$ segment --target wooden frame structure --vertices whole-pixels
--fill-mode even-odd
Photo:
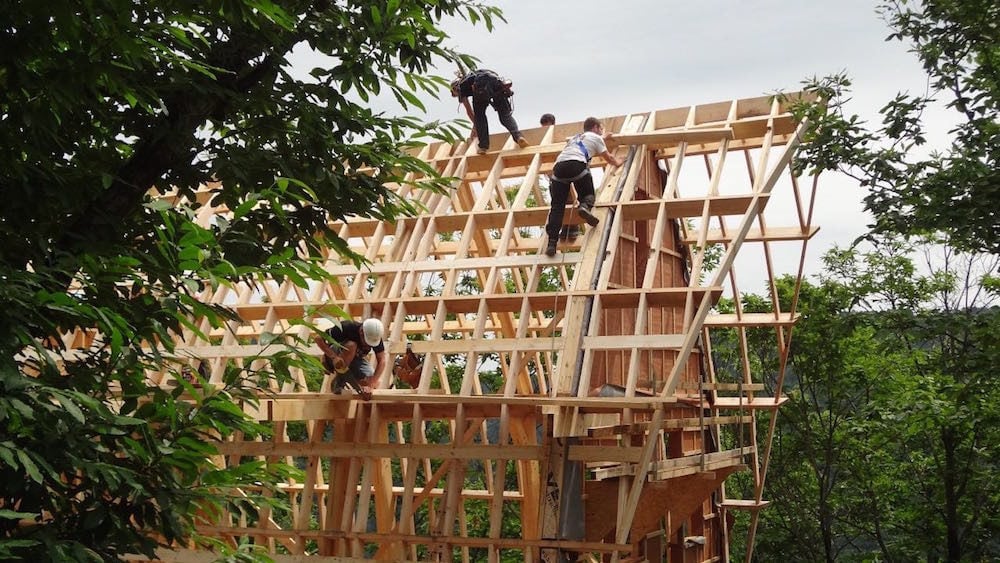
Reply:
[[[386,323],[391,357],[402,354],[407,340],[423,361],[417,389],[398,389],[393,378],[384,376],[372,402],[308,389],[309,373],[262,399],[253,414],[274,426],[274,440],[223,442],[221,464],[249,456],[295,462],[306,471],[303,481],[282,484],[294,511],[284,519],[263,508],[256,520],[238,514],[201,532],[229,539],[250,538],[276,554],[392,560],[498,560],[512,552],[527,561],[729,561],[727,511],[749,510],[749,558],[763,493],[775,413],[784,400],[781,390],[796,303],[777,299],[775,256],[798,253],[799,276],[809,238],[815,183],[803,190],[789,168],[801,127],[777,100],[760,97],[604,118],[606,129],[617,136],[611,150],[626,161],[620,169],[593,160],[599,223],[574,241],[563,241],[556,257],[544,257],[547,175],[567,138],[583,129],[579,122],[524,131],[532,146],[521,150],[506,134],[492,136],[490,153],[477,156],[475,143],[426,145],[418,156],[455,182],[445,195],[419,189],[416,177],[397,187],[399,196],[419,201],[426,213],[393,223],[353,218],[332,227],[371,263],[361,270],[331,255],[327,267],[336,279],[303,289],[288,282],[227,286],[203,298],[232,307],[244,321],[213,332],[211,343],[185,333],[175,352],[201,359],[211,380],[219,380],[227,362],[261,355],[263,334],[310,336],[297,320],[317,320],[338,307],[355,318],[374,316]],[[749,268],[765,277],[772,311],[744,313],[736,267],[750,254]],[[760,375],[748,355],[747,330],[772,329],[778,369]],[[738,358],[721,373],[712,358],[713,331],[727,331]],[[747,499],[726,497],[726,478],[739,470],[749,470],[754,491]],[[717,310],[723,295],[734,303],[727,314]],[[219,210],[203,207],[200,219],[208,223]],[[576,213],[567,209],[566,222],[581,223]],[[769,225],[773,209],[783,226]]]

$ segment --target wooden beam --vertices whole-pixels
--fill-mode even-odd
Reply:
[[[221,455],[298,457],[313,456],[336,458],[350,458],[465,459],[490,459],[501,456],[507,459],[540,459],[541,446],[521,446],[490,444],[485,445],[415,444],[394,444],[354,443],[346,441],[317,443],[299,442],[223,442],[215,445]]]
[[[750,230],[744,240],[746,242],[764,242],[797,241],[810,240],[818,231],[820,227],[811,227],[804,229],[797,227],[769,227],[762,231],[759,227]],[[734,234],[731,229],[724,232],[720,229],[709,229],[707,233],[706,242],[714,244],[733,242]],[[697,244],[696,236],[690,235],[682,239],[687,244]]]
[[[734,130],[728,126],[719,128],[707,128],[660,130],[647,132],[624,134],[615,134],[608,142],[609,147],[617,145],[645,145],[649,148],[661,148],[682,142],[693,143],[716,142],[721,140],[734,138]]]
[[[751,421],[751,416],[712,416],[701,418],[692,418],[670,419],[665,420],[662,426],[663,430],[696,428],[701,429],[703,425],[746,424]],[[643,435],[648,432],[649,423],[632,423],[620,425],[591,427],[587,436],[593,438],[605,438],[621,436]]]
[[[537,292],[522,294],[491,294],[418,297],[378,298],[355,300],[339,303],[335,301],[286,303],[282,304],[261,303],[233,305],[232,309],[245,321],[264,320],[270,313],[280,319],[298,319],[333,312],[341,308],[356,316],[361,316],[366,308],[380,311],[386,307],[396,308],[403,307],[408,315],[431,315],[437,312],[438,303],[444,304],[446,313],[457,314],[478,313],[481,302],[485,303],[488,311],[492,313],[511,313],[520,311],[524,300],[528,301],[530,308],[536,311],[564,310],[569,299],[600,297],[605,308],[637,308],[641,294],[645,295],[651,306],[675,306],[684,301],[690,293],[699,296],[709,292],[712,303],[716,302],[723,292],[721,287],[680,288],[668,287],[664,288],[636,288],[593,290],[580,290],[561,292]]]
[[[727,509],[752,510],[758,510],[767,507],[770,503],[770,501],[763,500],[759,501],[752,499],[725,499],[721,504],[721,506]]]
[[[722,195],[708,198],[698,197],[670,199],[666,201],[668,218],[697,217],[701,215],[704,202],[709,201],[711,215],[741,215],[747,211],[747,205],[753,200],[751,195]],[[545,206],[516,209],[493,209],[480,211],[475,213],[477,228],[483,230],[495,229],[499,230],[503,228],[509,216],[513,217],[513,225],[518,228],[537,227],[544,225],[550,209]],[[649,200],[623,202],[615,204],[622,207],[625,220],[645,220],[654,219],[660,200]],[[369,237],[374,235],[376,229],[384,221],[373,219],[352,219],[344,223],[334,222],[329,225],[334,231],[340,227],[346,227],[348,237]],[[471,212],[454,212],[447,215],[433,216],[439,232],[463,231]],[[398,220],[408,225],[416,220],[407,218]],[[761,207],[766,204],[767,198],[761,199]],[[599,208],[608,204],[598,204]]]
[[[714,409],[737,409],[741,408],[757,410],[758,409],[771,410],[780,408],[789,398],[784,396],[779,398],[769,397],[755,397],[751,399],[744,397],[719,397],[715,399],[714,403],[708,406]]]
[[[794,325],[800,316],[800,314],[782,313],[744,313],[740,314],[712,314],[707,316],[703,325],[712,328],[745,327],[786,327]]]
[[[631,553],[633,546],[626,544],[561,540],[550,539],[528,540],[513,538],[486,538],[451,536],[441,536],[435,537],[401,534],[388,534],[297,529],[286,530],[261,529],[242,527],[228,527],[199,525],[195,527],[199,533],[237,537],[256,535],[268,537],[281,537],[290,536],[304,539],[351,538],[370,543],[379,543],[391,541],[403,541],[413,544],[429,546],[465,546],[485,548],[521,549],[534,548],[562,549],[568,551],[614,553]]]

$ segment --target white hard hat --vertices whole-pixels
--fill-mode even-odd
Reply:
[[[362,331],[365,342],[370,346],[377,346],[382,340],[384,332],[383,324],[380,320],[373,318],[369,318],[364,321],[362,325]]]

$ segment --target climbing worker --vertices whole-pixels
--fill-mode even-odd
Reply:
[[[476,69],[456,79],[451,83],[451,96],[459,98],[473,124],[472,135],[478,138],[478,154],[485,154],[489,149],[489,131],[486,109],[490,104],[495,109],[501,122],[507,129],[517,144],[523,148],[529,144],[520,132],[512,112],[512,108],[509,98],[513,95],[510,82],[502,78],[493,71],[485,69]],[[469,97],[473,100],[470,106]]]
[[[323,352],[323,367],[334,376],[331,386],[333,393],[340,394],[345,386],[350,386],[365,400],[370,400],[372,396],[371,389],[376,386],[387,363],[387,355],[383,341],[384,329],[382,322],[374,318],[369,318],[360,323],[352,320],[345,320],[327,330],[324,335],[317,335],[314,340]],[[374,351],[375,363],[374,369],[366,357]]]
[[[563,240],[575,241],[582,233],[582,229],[579,225],[574,224],[562,226],[559,238]],[[540,118],[540,125],[545,126],[554,126],[556,122],[555,116],[550,113],[544,113]],[[567,204],[574,205],[576,202],[575,194],[571,192],[567,198]],[[551,180],[548,181],[551,185]]]
[[[605,136],[603,123],[595,117],[588,117],[584,123],[584,131],[570,139],[556,160],[553,170],[550,186],[551,205],[546,228],[548,238],[545,254],[550,257],[555,255],[562,225],[566,203],[571,183],[576,189],[579,202],[577,211],[591,227],[598,225],[599,220],[592,212],[595,201],[595,191],[589,167],[589,163],[593,155],[601,155],[611,166],[619,166],[623,163],[608,151],[605,140],[612,135]]]

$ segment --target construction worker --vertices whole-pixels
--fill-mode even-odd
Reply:
[[[350,386],[365,400],[371,400],[371,389],[376,386],[387,364],[387,355],[383,341],[384,329],[382,322],[374,318],[369,318],[360,323],[352,320],[345,320],[327,330],[324,335],[317,335],[314,340],[323,352],[323,364],[327,371],[335,376],[331,384],[332,392],[339,395],[346,386]],[[367,358],[372,351],[376,357],[374,369]]]
[[[496,111],[502,124],[506,127],[517,144],[522,148],[529,145],[519,130],[512,113],[512,108],[509,98],[513,95],[510,82],[503,79],[493,71],[485,69],[476,69],[456,79],[451,84],[451,96],[459,98],[473,124],[472,135],[478,138],[478,154],[485,154],[489,149],[489,131],[486,108],[491,105]],[[468,100],[472,97],[471,106]]]
[[[571,225],[566,225],[561,228],[559,239],[573,241],[582,233],[582,228],[575,224]],[[540,118],[540,126],[553,126],[557,123],[554,115],[550,113],[544,113]],[[567,205],[574,205],[576,201],[574,194],[570,193],[567,198]]]
[[[588,163],[594,155],[601,155],[611,166],[619,166],[623,163],[608,151],[605,141],[610,135],[605,136],[603,123],[595,117],[588,117],[584,123],[584,131],[570,139],[556,160],[553,170],[550,186],[551,205],[546,228],[548,238],[545,254],[550,257],[555,255],[562,225],[566,202],[571,184],[575,187],[579,201],[577,211],[591,227],[596,226],[600,221],[592,212],[595,201],[595,191]]]

